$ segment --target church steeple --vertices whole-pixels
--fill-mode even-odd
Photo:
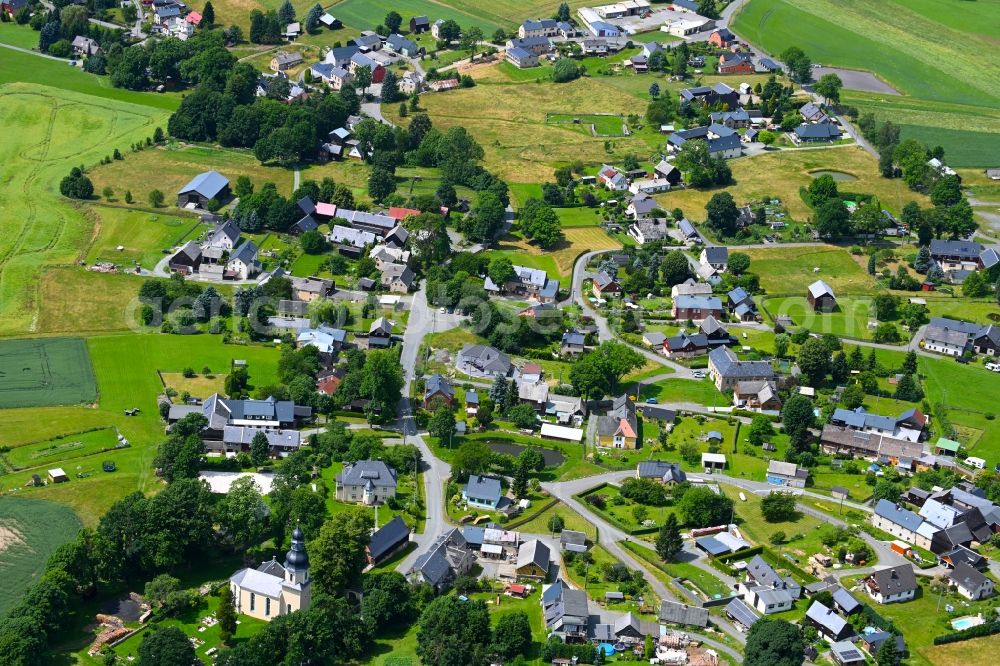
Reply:
[[[304,534],[300,528],[296,526],[292,535],[291,546],[286,555],[285,567],[287,574],[287,578],[289,582],[301,584],[308,582],[309,559],[305,547],[305,539]]]

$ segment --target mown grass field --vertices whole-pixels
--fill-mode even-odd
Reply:
[[[869,154],[857,147],[846,147],[798,151],[776,151],[748,158],[729,160],[735,183],[727,187],[708,190],[676,189],[654,197],[665,210],[680,208],[694,221],[705,219],[704,207],[713,194],[721,190],[728,191],[739,205],[766,197],[779,198],[794,220],[805,223],[811,216],[812,211],[801,198],[800,188],[807,187],[813,180],[809,172],[825,169],[833,169],[854,175],[858,180],[842,184],[840,190],[875,194],[885,208],[899,212],[909,200],[916,200],[923,206],[929,205],[926,197],[908,190],[901,180],[886,180],[879,175],[876,162]]]
[[[81,525],[71,510],[56,503],[17,497],[3,497],[0,501],[0,573],[6,581],[0,592],[0,614],[6,614],[20,599],[25,590],[42,574],[49,556],[62,544],[74,538]]]
[[[77,338],[42,338],[0,341],[0,408],[47,406],[52,405],[91,403],[97,398],[97,391],[93,373],[84,340]]]
[[[853,257],[846,248],[831,246],[816,247],[781,247],[761,249],[752,249],[745,252],[751,257],[751,271],[759,275],[761,287],[770,294],[787,294],[798,290],[804,295],[809,284],[821,279],[827,282],[838,296],[849,293],[870,294],[875,285],[874,280]]]
[[[39,33],[26,25],[19,25],[13,22],[0,22],[0,42],[27,49],[37,49],[39,38]],[[5,49],[4,54],[8,53]]]
[[[624,119],[618,115],[595,114],[566,114],[551,114],[546,119],[549,124],[562,125],[567,125],[572,128],[590,135],[609,137],[623,136]]]
[[[93,206],[87,210],[95,222],[96,237],[90,247],[85,260],[90,264],[101,262],[111,262],[121,266],[130,267],[137,263],[146,269],[153,269],[158,261],[164,257],[164,252],[198,236],[210,227],[193,217],[184,217],[153,213],[114,206]]]
[[[0,192],[0,209],[4,210],[0,236],[0,335],[38,331],[38,314],[42,304],[44,266],[76,263],[93,236],[94,224],[78,207],[58,195],[58,181],[67,174],[69,164],[94,164],[117,144],[123,146],[151,134],[155,126],[165,124],[167,115],[162,110],[29,84],[0,85],[0,124],[7,128],[0,142],[0,180],[5,185]],[[33,69],[42,59],[28,57],[31,61],[24,66]],[[0,63],[0,78],[9,52],[5,50]]]
[[[802,46],[815,62],[871,71],[903,93],[903,97],[847,92],[844,101],[905,126],[902,135],[945,147],[949,163],[958,166],[986,166],[1000,139],[994,118],[1000,106],[1000,70],[983,66],[982,55],[994,48],[1000,32],[995,18],[1000,10],[998,0],[982,0],[971,4],[963,1],[895,0],[874,4],[856,0],[753,0],[736,16],[733,27],[739,35],[775,54],[792,45]],[[922,106],[921,118],[913,123],[914,105]],[[941,116],[951,116],[947,122],[941,122]],[[953,131],[937,131],[952,126]],[[976,126],[988,124],[983,130]]]

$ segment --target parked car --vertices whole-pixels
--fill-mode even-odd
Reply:
[[[985,369],[995,372],[1000,372],[1000,363],[991,362],[985,364]]]

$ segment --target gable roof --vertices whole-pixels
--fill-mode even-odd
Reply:
[[[338,483],[346,485],[365,485],[370,484],[376,487],[395,487],[397,483],[396,472],[384,462],[380,460],[363,460],[346,465],[336,477]]]
[[[971,592],[976,592],[989,583],[989,579],[984,575],[963,560],[955,565],[954,569],[949,574],[949,578],[954,584]]]
[[[824,280],[817,280],[817,281],[809,285],[808,290],[811,295],[815,298],[819,298],[825,295],[827,295],[835,299],[835,295],[831,287]]]
[[[519,547],[516,564],[516,568],[520,569],[525,566],[532,565],[538,566],[541,570],[547,572],[549,568],[550,556],[550,551],[547,545],[537,539],[533,539],[523,543]]]
[[[425,399],[438,393],[441,393],[450,397],[454,397],[454,389],[450,381],[440,374],[434,374],[427,378],[425,385],[424,395]]]
[[[874,513],[878,516],[882,517],[910,531],[915,532],[920,526],[923,521],[922,517],[885,499],[880,499],[877,503],[874,509]]]
[[[759,615],[752,609],[741,599],[737,597],[731,600],[725,608],[725,612],[741,624],[748,628],[761,619]]]
[[[726,264],[728,261],[729,254],[727,246],[710,246],[704,248],[703,251],[707,262],[711,264]]]
[[[469,480],[465,487],[465,492],[468,497],[489,500],[495,503],[501,498],[501,484],[500,480],[495,478],[477,475],[470,475]]]
[[[373,560],[377,560],[387,552],[403,541],[409,539],[410,529],[400,516],[396,516],[385,525],[374,532],[371,536],[368,548],[370,555]]]
[[[807,610],[806,617],[827,630],[828,634],[834,636],[840,636],[848,624],[846,620],[837,614],[834,610],[829,608],[819,601],[813,601]]]
[[[212,170],[197,175],[182,188],[178,193],[179,194],[194,192],[208,199],[215,198],[223,189],[229,185],[229,180],[217,172]]]
[[[709,613],[708,609],[665,600],[661,601],[658,618],[662,622],[666,622],[703,627],[707,626],[709,619]]]
[[[912,565],[908,564],[903,564],[896,566],[875,571],[869,577],[876,585],[883,596],[904,593],[918,588]]]

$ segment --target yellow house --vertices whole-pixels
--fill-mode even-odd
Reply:
[[[638,448],[638,426],[635,403],[626,393],[614,399],[612,407],[607,413],[599,418],[597,426],[598,438],[598,446],[607,448],[634,449]]]
[[[237,612],[268,622],[275,617],[308,608],[311,602],[311,581],[309,577],[309,560],[305,549],[303,532],[297,526],[293,532],[291,546],[283,566],[275,559],[264,563],[257,568],[245,568],[235,573],[230,579],[230,586]]]
[[[547,576],[550,564],[550,552],[548,547],[539,540],[535,539],[520,544],[515,568],[517,579],[544,580]]]

